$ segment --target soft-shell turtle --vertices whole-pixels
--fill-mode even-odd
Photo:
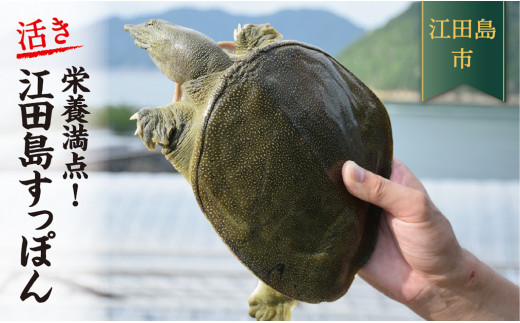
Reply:
[[[199,32],[159,20],[151,20],[139,25],[126,25],[137,46],[146,50],[159,69],[178,85],[175,102],[162,107],[142,109],[131,118],[137,120],[137,132],[151,151],[158,144],[169,161],[191,184],[198,203],[215,230],[232,251],[261,281],[250,299],[250,315],[259,319],[290,319],[290,313],[297,300],[313,303],[336,300],[347,291],[356,273],[368,260],[375,246],[380,209],[351,196],[342,183],[341,168],[345,161],[352,160],[365,168],[389,178],[392,156],[392,139],[390,122],[383,104],[363,83],[331,56],[318,48],[296,41],[281,41],[282,36],[268,24],[246,26],[235,31],[235,39],[232,53],[226,52],[215,42]]]

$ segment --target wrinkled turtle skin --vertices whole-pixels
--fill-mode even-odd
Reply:
[[[209,74],[182,81],[183,100],[172,105],[189,101],[194,103],[196,112],[189,114],[188,122],[174,122],[174,130],[159,134],[146,135],[150,130],[146,122],[138,132],[148,146],[157,142],[171,162],[190,182],[199,205],[215,230],[230,249],[261,281],[285,296],[310,303],[335,300],[345,294],[359,269],[369,260],[375,246],[381,209],[354,197],[346,190],[341,177],[342,164],[351,159],[364,168],[388,178],[391,170],[392,152],[392,136],[389,118],[383,104],[362,82],[330,55],[318,48],[295,41],[281,41],[281,36],[267,25],[248,25],[238,31],[235,54],[227,54],[231,61]],[[180,118],[163,114],[151,125],[162,132],[168,118]],[[178,152],[184,141],[190,141],[190,158]],[[137,116],[143,120],[144,112]]]

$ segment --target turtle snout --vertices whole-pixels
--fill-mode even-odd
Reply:
[[[150,36],[146,29],[143,29],[141,25],[133,25],[128,24],[124,25],[124,30],[128,32],[133,37],[135,41],[134,42],[137,47],[147,50],[150,46],[149,41],[150,43]]]

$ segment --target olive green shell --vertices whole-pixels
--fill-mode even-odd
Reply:
[[[383,104],[364,84],[332,57],[318,48],[298,42],[283,41],[254,50],[247,57],[239,58],[224,74],[207,108],[192,166],[191,181],[198,203],[216,231],[237,257],[259,278],[276,290],[295,299],[312,303],[337,300],[347,291],[356,273],[368,260],[375,246],[379,219],[381,210],[350,195],[343,184],[340,170],[345,161],[352,160],[365,168],[388,178],[391,172],[392,150],[392,136],[389,118]]]

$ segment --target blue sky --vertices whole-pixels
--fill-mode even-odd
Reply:
[[[117,1],[108,3],[108,7],[112,13],[123,17],[129,17],[137,15],[141,13],[148,13],[159,12],[174,8],[185,7],[205,9],[220,9],[231,13],[251,15],[257,15],[270,14],[285,9],[298,9],[307,8],[328,10],[340,16],[347,18],[353,22],[364,28],[371,29],[379,27],[383,25],[390,19],[394,17],[406,9],[410,4],[409,2],[377,1],[185,1],[167,2],[163,1],[145,2],[125,2],[125,6],[121,6],[121,2]]]
[[[19,21],[32,21],[38,18],[45,20],[55,16],[63,17],[77,27],[89,24],[112,15],[126,18],[138,15],[158,13],[169,9],[178,8],[220,9],[232,13],[251,15],[257,15],[270,14],[285,9],[292,9],[311,8],[331,11],[339,16],[347,18],[359,26],[366,29],[372,29],[382,26],[390,19],[401,13],[409,6],[411,2],[375,1],[319,1],[207,1],[76,1],[60,1],[56,2],[44,1],[6,1],[0,0],[0,20],[5,28],[0,29],[0,36],[15,32]]]

